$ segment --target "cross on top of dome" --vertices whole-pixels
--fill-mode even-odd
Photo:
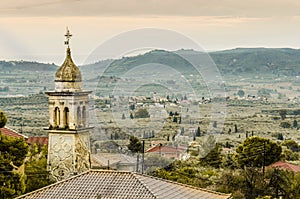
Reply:
[[[67,45],[69,49],[69,42],[69,41],[72,36],[72,34],[70,34],[70,32],[67,26],[66,30],[66,34],[64,35],[66,38],[65,45]]]

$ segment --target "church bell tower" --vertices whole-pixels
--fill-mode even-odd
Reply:
[[[55,75],[55,90],[53,91],[46,92],[49,98],[49,128],[47,129],[49,134],[48,157],[48,169],[54,179],[58,181],[80,173],[89,169],[90,169],[90,146],[89,131],[92,129],[89,126],[89,95],[92,91],[82,91],[82,78],[80,70],[74,63],[71,57],[71,51],[69,46],[69,42],[71,35],[68,29],[65,35],[66,39],[65,43],[67,47],[66,52],[66,57],[61,67],[59,67]]]

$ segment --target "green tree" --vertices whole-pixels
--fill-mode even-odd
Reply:
[[[239,133],[238,132],[237,124],[234,125],[235,133]]]
[[[196,137],[200,137],[201,135],[200,127],[198,126],[196,133]]]
[[[291,124],[287,122],[281,122],[280,125],[280,127],[285,128],[291,128]]]
[[[266,185],[264,181],[264,176],[259,172],[258,168],[249,167],[245,167],[242,171],[241,169],[241,174],[244,179],[242,182],[241,186],[240,184],[243,193],[246,199],[253,199],[259,196],[260,195],[265,195],[266,193]]]
[[[298,126],[297,120],[294,120],[293,123],[293,128],[297,128]]]
[[[283,134],[282,133],[278,133],[277,135],[277,139],[280,140],[284,140]]]
[[[176,116],[173,117],[173,122],[176,123],[178,122],[178,120]]]
[[[129,150],[133,153],[136,153],[137,157],[136,168],[136,172],[138,172],[140,167],[139,160],[140,158],[139,157],[141,152],[143,152],[143,147],[141,141],[136,137],[132,136],[131,135],[129,140],[130,142],[127,146]]]
[[[133,104],[132,103],[129,107],[130,110],[135,110],[135,105]]]
[[[131,135],[129,141],[131,142],[127,145],[128,149],[134,153],[139,153],[143,151],[141,150],[143,150],[141,141],[136,137],[132,136]]]
[[[0,128],[4,127],[7,122],[7,118],[5,114],[1,109],[0,112]]]
[[[259,167],[263,165],[267,166],[279,160],[282,149],[278,144],[268,139],[257,137],[252,137],[248,138],[241,144],[240,144],[236,150],[237,154],[237,160],[241,168],[245,166]]]
[[[206,187],[210,185],[212,185],[212,181],[208,179],[212,178],[215,178],[217,174],[216,173],[214,168],[209,167],[207,168],[203,167],[199,167],[196,162],[190,161],[182,161],[176,160],[166,167],[155,170],[152,174],[154,176],[170,180],[181,183],[186,184],[192,185],[198,187]]]
[[[296,141],[292,140],[286,140],[281,143],[282,146],[286,146],[286,147],[294,152],[296,152],[300,151],[300,147]]]
[[[130,119],[134,119],[134,117],[132,113],[130,113]]]
[[[135,118],[149,118],[150,116],[150,114],[148,112],[146,108],[142,108],[138,109],[135,113]]]
[[[238,167],[238,166],[235,155],[233,154],[227,153],[229,154],[224,155],[222,158],[222,163],[221,167],[223,168],[232,169],[237,169]]]
[[[267,171],[267,177],[269,184],[268,182],[267,189],[268,195],[272,196],[272,198],[279,198],[279,194],[285,198],[299,198],[297,197],[291,197],[291,188],[292,184],[291,179],[293,179],[293,174],[287,171],[276,169],[271,169]]]
[[[222,162],[221,151],[221,145],[217,143],[215,146],[205,157],[201,158],[200,159],[200,165],[205,166],[211,166],[217,168],[219,168],[220,167]]]
[[[299,160],[299,153],[297,152],[293,152],[292,150],[288,149],[283,149],[282,154],[282,159],[289,161],[295,161]]]

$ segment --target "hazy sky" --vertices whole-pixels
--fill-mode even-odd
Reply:
[[[103,42],[117,34],[139,28],[157,28],[173,30],[189,37],[195,41],[207,51],[227,49],[238,47],[285,47],[300,48],[300,0],[251,0],[247,1],[235,0],[116,0],[1,0],[0,7],[0,60],[34,60],[44,62],[55,63],[59,65],[63,62],[65,48],[63,44],[64,40],[65,27],[68,26],[73,34],[71,41],[73,57],[77,64],[81,64],[89,54]]]

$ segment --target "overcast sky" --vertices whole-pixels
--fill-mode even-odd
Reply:
[[[44,62],[55,63],[59,65],[63,62],[65,48],[63,44],[64,40],[65,27],[68,26],[73,35],[71,42],[73,57],[77,64],[81,64],[92,51],[108,39],[120,33],[139,28],[158,28],[176,31],[192,39],[208,51],[227,49],[239,47],[283,47],[300,48],[300,0],[251,0],[247,1],[235,0],[127,0],[1,0],[0,7],[0,60],[34,60]]]

